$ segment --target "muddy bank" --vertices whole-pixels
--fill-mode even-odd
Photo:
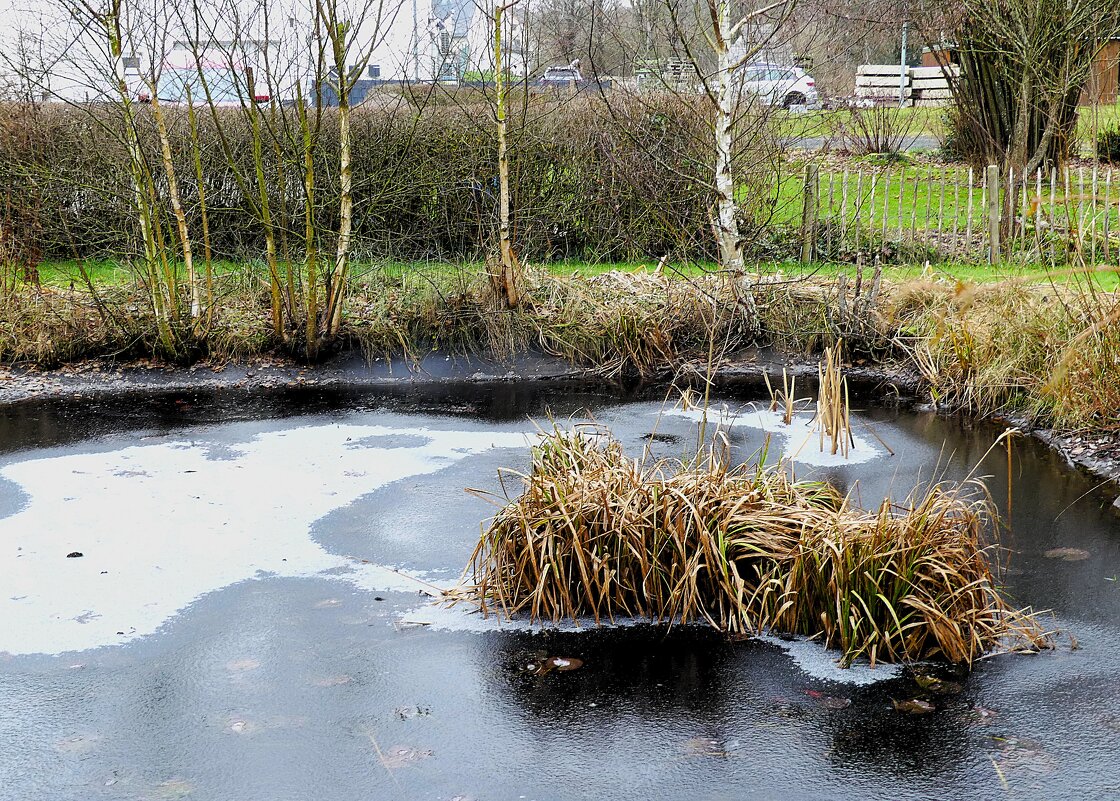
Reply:
[[[526,381],[579,381],[603,386],[638,385],[639,379],[628,382],[604,377],[599,369],[573,365],[562,358],[529,352],[508,360],[433,353],[418,361],[402,359],[368,361],[354,353],[312,366],[279,357],[259,356],[240,361],[199,362],[187,368],[149,359],[124,362],[97,359],[82,361],[54,369],[0,366],[0,406],[24,401],[60,397],[96,398],[141,392],[221,390],[250,392],[285,387],[316,386],[376,387],[411,384],[521,382]],[[788,355],[771,349],[747,348],[721,361],[714,373],[719,384],[761,384],[764,371],[779,380],[782,369],[799,378],[816,379],[818,359]],[[862,360],[845,366],[845,372],[865,395],[869,393],[913,400],[921,395],[920,377],[904,363],[871,364]],[[650,384],[701,382],[708,366],[701,359],[683,363],[676,371],[666,368],[644,382]]]
[[[254,357],[240,362],[200,362],[186,368],[152,360],[118,363],[101,360],[87,360],[56,369],[0,367],[0,405],[57,397],[101,398],[142,392],[211,391],[251,392],[286,387],[384,386],[388,385],[454,382],[506,382],[511,381],[592,380],[595,371],[577,368],[560,359],[529,354],[508,362],[433,353],[418,362],[398,359],[370,363],[355,355],[312,366],[273,356]]]
[[[618,382],[605,378],[597,369],[575,366],[561,358],[535,353],[524,353],[511,361],[433,353],[418,361],[395,359],[370,362],[353,353],[313,367],[273,356],[254,357],[240,362],[201,362],[185,368],[150,359],[123,363],[102,360],[87,360],[56,369],[0,366],[0,406],[52,398],[95,399],[133,394],[216,391],[245,394],[287,388],[369,388],[439,384],[502,384],[524,382],[575,382],[605,388],[618,386]],[[1000,416],[995,418],[1044,442],[1060,454],[1069,465],[1120,487],[1120,434],[1093,431],[1069,433],[1034,427],[1024,417]],[[902,362],[871,363],[861,360],[844,367],[859,400],[883,404],[936,409],[917,372]],[[714,372],[718,385],[761,385],[763,372],[779,380],[782,369],[804,381],[808,392],[817,375],[818,359],[750,347],[722,361]],[[666,369],[648,383],[658,384],[701,382],[707,365],[693,360],[674,371]]]

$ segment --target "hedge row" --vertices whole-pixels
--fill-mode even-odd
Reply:
[[[608,104],[597,98],[532,102],[514,111],[511,127],[515,237],[524,259],[574,258],[632,260],[688,251],[690,258],[710,257],[710,124],[699,102],[670,97],[655,100],[615,98]],[[354,251],[359,258],[426,259],[473,259],[490,249],[497,209],[496,149],[491,107],[482,102],[424,106],[400,97],[357,108],[352,118],[355,214]],[[49,104],[39,106],[11,105],[0,108],[0,196],[4,241],[26,261],[48,258],[127,257],[140,251],[119,108],[110,105],[78,108]],[[183,108],[165,108],[178,181],[196,242],[202,241],[194,153],[200,155],[214,257],[232,259],[259,258],[264,249],[264,230],[243,192],[255,188],[252,134],[248,117],[241,109],[199,109],[197,145]],[[305,198],[300,133],[291,108],[262,108],[262,155],[271,205],[282,232],[281,245],[294,259],[303,246]],[[338,208],[338,125],[335,111],[325,109],[314,149],[316,232],[319,247],[332,248]],[[174,239],[158,137],[149,107],[136,107],[145,159],[166,210],[165,235]]]

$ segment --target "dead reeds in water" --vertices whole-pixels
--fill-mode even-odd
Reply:
[[[479,604],[484,612],[528,616],[535,621],[592,618],[597,624],[623,617],[671,623],[703,620],[728,633],[780,631],[820,637],[826,645],[843,650],[845,662],[862,655],[874,661],[903,661],[937,657],[964,664],[996,648],[1038,649],[1050,641],[1029,612],[1012,609],[1001,593],[991,564],[996,554],[985,540],[992,515],[984,494],[967,497],[962,489],[938,485],[901,506],[886,502],[874,512],[855,508],[829,484],[792,479],[785,465],[730,467],[712,455],[687,464],[630,460],[606,430],[552,431],[535,449],[522,494],[499,510],[472,556],[473,584],[461,586],[451,597]]]
[[[819,365],[819,381],[816,422],[820,435],[820,448],[823,453],[827,443],[833,456],[839,452],[845,459],[854,441],[851,432],[849,395],[847,382],[842,373],[840,359],[841,343],[834,348],[825,348],[825,359]]]
[[[796,404],[795,393],[796,376],[790,378],[784,368],[782,374],[782,389],[777,391],[772,388],[767,372],[763,372],[763,378],[771,399],[770,411],[774,412],[781,408],[782,412],[782,420],[785,425],[791,425],[793,418]]]

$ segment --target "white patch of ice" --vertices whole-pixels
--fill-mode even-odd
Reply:
[[[404,612],[396,621],[403,626],[423,626],[439,631],[473,632],[477,633],[499,631],[585,631],[597,628],[594,619],[589,618],[576,621],[566,618],[557,623],[550,621],[530,622],[527,616],[511,619],[499,612],[491,611],[485,616],[469,602],[451,605],[436,600]],[[618,618],[613,624],[605,620],[601,623],[615,627],[632,627],[650,622],[634,618]]]
[[[893,664],[880,664],[873,668],[866,662],[856,661],[849,667],[845,668],[840,665],[840,654],[836,651],[827,649],[819,643],[804,639],[787,640],[769,634],[758,637],[763,641],[776,646],[785,651],[801,671],[813,678],[859,686],[867,686],[878,682],[896,678],[901,675],[902,666]]]
[[[262,576],[305,577],[327,575],[373,591],[417,590],[413,575],[328,552],[310,537],[313,522],[381,487],[407,477],[433,473],[469,455],[500,447],[524,447],[529,440],[521,433],[469,432],[340,424],[308,426],[263,434],[221,450],[221,458],[211,458],[206,442],[186,440],[126,447],[115,451],[32,459],[6,465],[0,475],[18,485],[30,500],[20,511],[0,520],[0,650],[13,654],[58,653],[121,643],[150,634],[202,595],[250,578]],[[76,550],[82,558],[66,558]]]
[[[727,430],[739,425],[762,431],[771,435],[773,446],[780,450],[780,455],[795,462],[812,466],[826,467],[867,462],[883,456],[885,452],[866,439],[854,433],[852,437],[853,442],[846,457],[841,453],[831,454],[826,439],[825,450],[821,449],[819,432],[814,425],[812,415],[801,414],[795,416],[788,426],[784,423],[780,414],[765,408],[747,407],[735,413],[726,406],[710,408],[707,413],[708,424]],[[702,409],[673,409],[663,414],[700,421],[704,419],[705,413]]]
[[[437,631],[471,632],[478,633],[501,631],[530,631],[555,630],[569,632],[584,632],[596,629],[595,620],[587,619],[576,622],[566,618],[559,623],[529,623],[527,618],[509,619],[495,612],[484,616],[468,602],[450,606],[436,601],[404,612],[396,621],[403,626],[424,626]],[[786,652],[798,669],[812,678],[851,685],[865,686],[901,676],[901,665],[879,665],[872,669],[868,663],[858,661],[846,669],[839,664],[840,654],[816,642],[805,639],[788,640],[767,634],[757,637],[762,641],[775,646]],[[633,618],[620,618],[611,623],[602,623],[613,628],[642,625],[650,621]]]

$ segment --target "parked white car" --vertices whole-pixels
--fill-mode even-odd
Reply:
[[[763,63],[749,63],[738,69],[743,90],[756,95],[767,105],[777,105],[787,109],[797,106],[803,106],[809,108],[818,108],[820,104],[814,79],[803,70],[797,67]]]

